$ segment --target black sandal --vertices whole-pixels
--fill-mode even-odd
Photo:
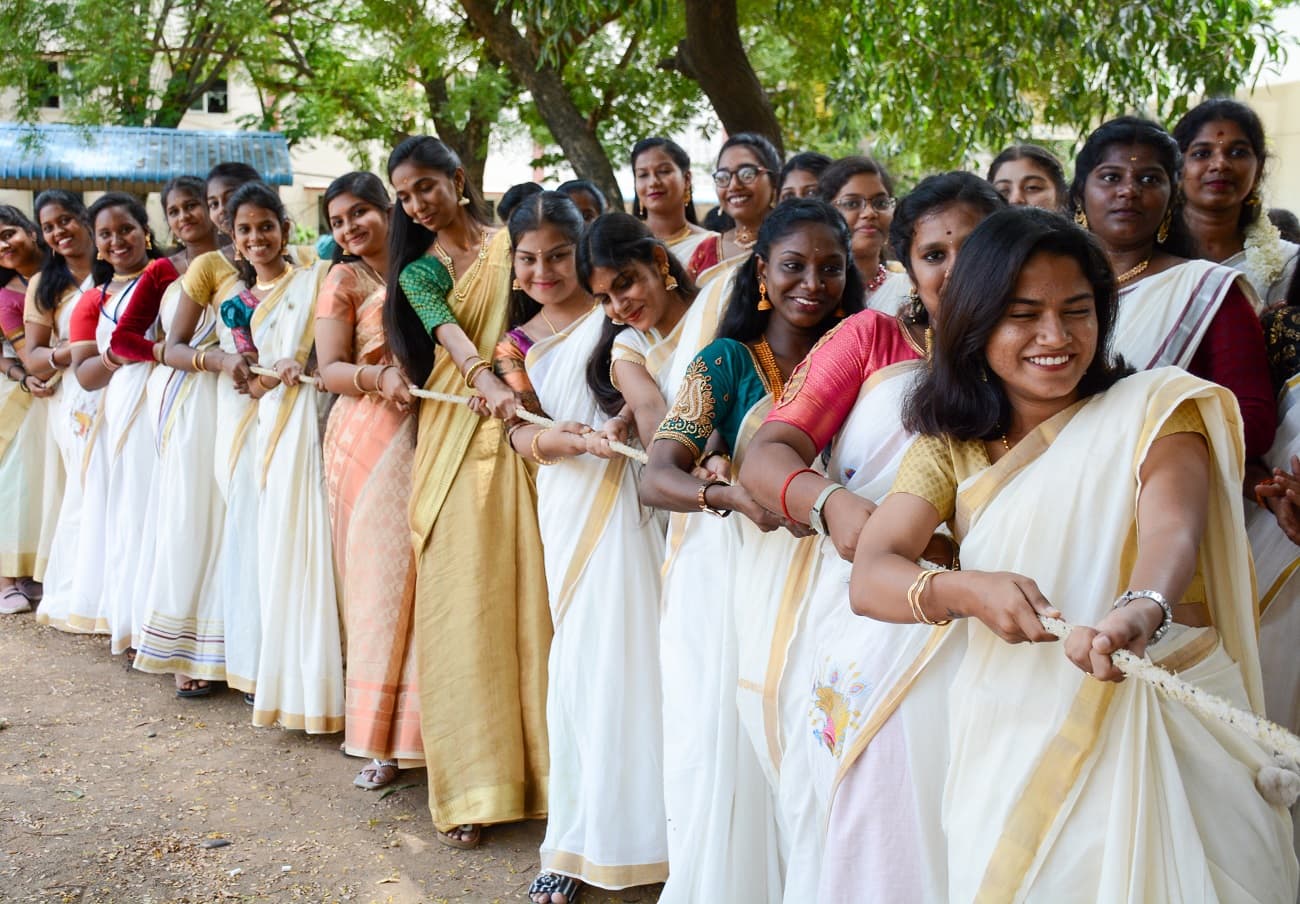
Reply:
[[[546,871],[538,874],[529,888],[527,894],[531,900],[533,895],[542,893],[564,895],[569,904],[576,902],[583,886],[581,883],[571,877]]]

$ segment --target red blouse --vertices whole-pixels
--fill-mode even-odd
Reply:
[[[923,357],[909,341],[898,318],[873,310],[864,310],[848,318],[822,337],[792,374],[782,398],[765,420],[790,424],[808,435],[818,449],[826,448],[847,419],[857,400],[862,385],[878,370],[889,365]]]
[[[76,304],[69,325],[69,341],[73,344],[88,342],[95,343],[99,316],[102,305],[113,293],[109,292],[105,286],[95,286],[83,292]]]
[[[1262,326],[1250,302],[1238,286],[1234,285],[1225,297],[1188,366],[1190,373],[1228,388],[1237,399],[1242,415],[1247,457],[1263,456],[1272,445],[1277,423],[1277,408],[1271,381]]]
[[[133,294],[119,320],[110,339],[110,349],[120,358],[131,361],[148,362],[153,360],[153,342],[145,336],[157,319],[164,291],[180,276],[169,258],[161,257],[150,262],[139,279]]]
[[[687,265],[687,271],[693,281],[701,273],[720,262],[721,236],[717,235],[700,242],[693,253]]]

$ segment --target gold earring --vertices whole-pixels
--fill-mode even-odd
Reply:
[[[689,207],[692,203],[693,199],[692,190],[691,186],[688,184],[686,188],[684,199],[684,205]]]
[[[470,199],[466,196],[461,196],[458,201],[458,204],[463,207],[464,206],[468,206],[470,203]]]
[[[1157,243],[1163,244],[1168,239],[1172,221],[1172,205],[1166,212],[1159,226],[1156,237]]]
[[[146,233],[146,238],[145,242],[146,250],[150,252],[153,248],[152,236],[148,233]]]
[[[772,305],[767,296],[767,288],[764,280],[760,278],[759,287],[759,299],[757,305],[757,311],[767,311],[772,309]]]
[[[1083,228],[1088,230],[1088,221],[1085,212],[1081,206],[1076,212],[1074,216],[1074,222]]]
[[[241,252],[236,245],[234,252],[234,262],[241,262],[243,259]]]
[[[1245,203],[1249,206],[1254,207],[1259,207],[1262,203],[1262,197],[1258,187],[1252,188],[1252,190]]]
[[[664,287],[666,291],[671,292],[676,290],[679,284],[675,277],[671,275],[667,262],[661,264],[660,271],[664,281]]]
[[[100,261],[106,260],[103,253],[102,250],[98,250],[96,255],[96,259]]]
[[[522,291],[522,287],[518,279],[516,277],[512,283],[512,290],[517,291]]]

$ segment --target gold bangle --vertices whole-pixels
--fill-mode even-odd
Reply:
[[[400,369],[394,364],[380,366],[376,379],[374,392],[382,395],[382,380],[387,370],[390,369],[398,370],[400,375]]]
[[[931,581],[936,575],[943,573],[943,569],[929,569],[921,572],[908,590],[907,595],[909,606],[916,622],[932,626],[942,626],[950,623],[952,619],[933,620],[928,617],[922,608],[921,597]]]
[[[558,462],[561,458],[549,459],[540,453],[539,443],[541,436],[551,428],[543,428],[534,435],[530,445],[530,449],[533,459],[540,465],[552,465]]]
[[[465,382],[468,389],[475,389],[474,380],[479,373],[492,367],[487,361],[480,359],[475,364],[466,371],[465,378]]]
[[[366,365],[358,365],[354,368],[353,383],[354,387],[360,395],[365,395],[369,392],[363,388],[361,384],[361,377]]]
[[[199,372],[199,350],[194,350],[191,357],[190,366],[191,371],[195,372]]]

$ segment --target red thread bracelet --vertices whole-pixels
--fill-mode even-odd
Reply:
[[[786,496],[789,486],[795,478],[804,473],[818,474],[819,472],[812,468],[805,467],[792,473],[786,478],[779,497],[782,511],[786,519],[791,522],[798,523],[804,523],[792,516],[788,510],[786,500]]]

